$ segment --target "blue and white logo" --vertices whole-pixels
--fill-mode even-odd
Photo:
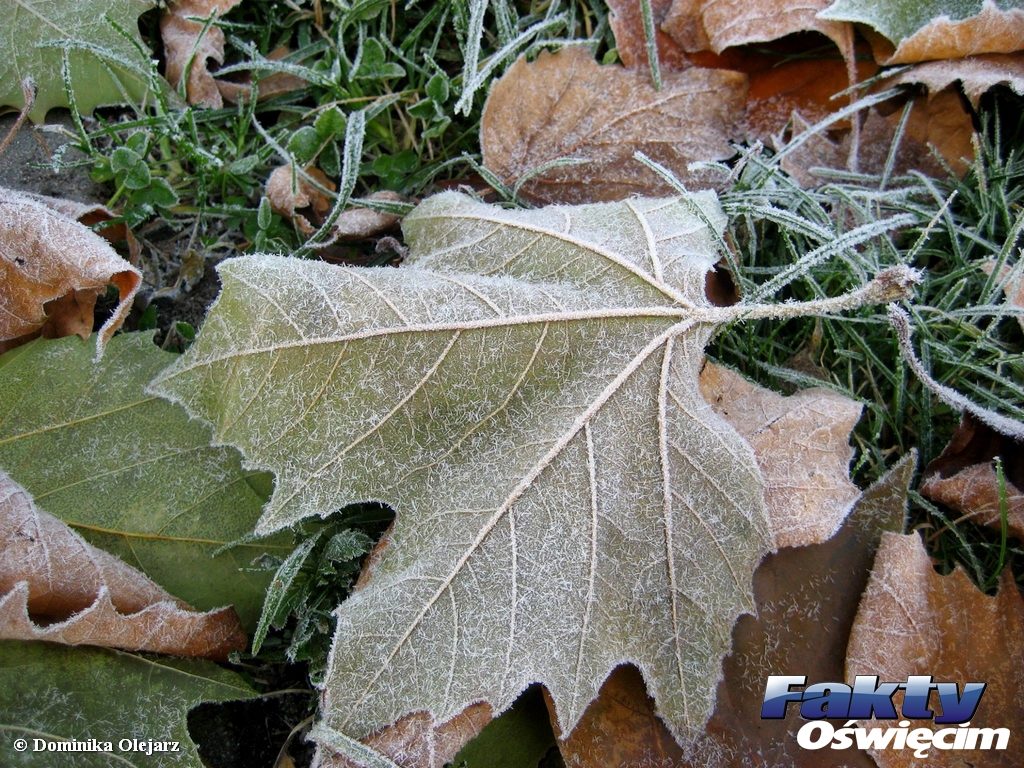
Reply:
[[[814,750],[828,748],[839,750],[855,747],[862,749],[911,749],[918,758],[926,757],[930,749],[947,750],[1007,749],[1010,735],[1009,728],[971,728],[969,722],[976,712],[988,684],[981,682],[968,682],[961,688],[957,682],[934,682],[931,675],[912,675],[904,682],[880,682],[879,676],[857,675],[852,686],[838,682],[821,682],[808,685],[806,675],[771,675],[767,681],[761,712],[762,719],[783,719],[789,706],[799,706],[799,715],[808,721],[797,732],[797,743],[803,748]],[[897,727],[858,727],[857,720],[899,721]],[[939,725],[956,725],[936,730],[929,728],[910,728],[910,720],[930,720]],[[899,691],[903,694],[899,713],[893,698]],[[830,720],[844,720],[844,725],[837,729]]]

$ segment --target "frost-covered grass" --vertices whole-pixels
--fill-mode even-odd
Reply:
[[[780,170],[773,154],[754,150],[745,154],[722,203],[732,218],[727,236],[743,294],[767,293],[779,300],[813,298],[843,292],[889,264],[903,263],[923,270],[924,278],[913,300],[902,303],[911,318],[913,352],[936,381],[967,397],[977,409],[1024,422],[1024,340],[1017,311],[1006,303],[996,275],[1004,265],[1020,265],[1024,211],[1024,121],[999,119],[999,112],[1020,115],[1020,101],[1005,93],[980,115],[984,127],[974,164],[966,177],[930,178],[917,173],[889,179],[838,173],[817,189],[799,189]],[[719,336],[709,352],[766,385],[784,389],[826,385],[864,402],[865,412],[854,434],[854,478],[864,487],[913,447],[919,452],[919,471],[942,452],[959,421],[959,413],[912,373],[885,308],[872,307],[841,317],[738,324]],[[1006,562],[1022,565],[1022,546],[994,531],[955,521],[950,513],[913,492],[909,527],[923,528],[930,550],[948,567],[961,562],[980,585],[992,587]],[[808,258],[844,233],[909,213],[914,222],[812,264]]]

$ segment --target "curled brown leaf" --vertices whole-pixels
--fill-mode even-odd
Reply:
[[[223,63],[225,38],[222,30],[213,23],[206,27],[203,20],[212,16],[220,17],[242,0],[179,0],[171,3],[161,18],[160,29],[165,50],[166,62],[165,76],[174,88],[178,88],[187,69],[186,97],[189,103],[214,108],[223,107],[223,99],[216,82],[209,70],[208,59],[219,64]]]
[[[110,283],[118,288],[119,302],[114,312],[101,328],[97,340],[98,356],[115,331],[124,323],[142,279],[140,271],[122,259],[98,234],[27,195],[0,187],[0,348],[1,352],[39,335],[54,337],[76,334],[86,339],[93,329],[93,310],[98,296]]]
[[[196,612],[120,559],[90,545],[63,522],[38,508],[27,492],[0,469],[0,637],[5,639],[42,640],[73,645],[86,644],[224,660],[231,651],[245,648],[246,638],[233,607],[223,608],[204,613]]]

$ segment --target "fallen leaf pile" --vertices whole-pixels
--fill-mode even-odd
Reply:
[[[962,103],[961,90],[975,105],[984,91],[1001,84],[1024,94],[1024,10],[987,4],[951,5],[945,22],[938,8],[902,1],[878,9],[877,3],[775,0],[737,1],[651,0],[657,62],[650,62],[640,2],[613,0],[611,21],[622,66],[599,66],[584,49],[564,49],[529,62],[522,58],[494,85],[485,108],[481,136],[485,164],[509,185],[519,184],[526,201],[581,202],[618,199],[627,194],[665,194],[668,185],[632,158],[639,151],[662,164],[688,187],[708,187],[715,179],[691,163],[716,161],[732,155],[736,144],[757,141],[780,148],[792,137],[856,99],[855,86],[893,64],[924,62],[915,67],[898,69],[877,87],[924,85],[928,95],[916,95],[913,89],[850,120],[839,121],[788,156],[783,167],[803,184],[816,184],[815,166],[879,173],[885,168],[904,104],[912,111],[892,166],[898,174],[914,168],[939,176],[945,171],[932,155],[932,148],[957,172],[965,171],[973,154],[971,117]]]

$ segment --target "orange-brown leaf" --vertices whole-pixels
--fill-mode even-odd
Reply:
[[[904,680],[910,675],[930,675],[940,681],[957,681],[961,687],[968,681],[985,681],[989,685],[970,723],[972,728],[1010,728],[1010,748],[1004,751],[968,752],[931,749],[926,762],[931,768],[976,765],[988,768],[1019,767],[1020,756],[1012,741],[1024,730],[1024,667],[1020,662],[1024,654],[1024,601],[1008,569],[996,597],[983,595],[959,567],[949,576],[939,576],[918,535],[884,534],[875,565],[851,632],[845,678],[851,682],[856,674],[877,675],[883,680]],[[923,764],[910,749],[874,752],[873,756],[881,768],[909,768]],[[910,728],[933,728],[930,721],[911,720]],[[901,694],[897,693],[893,700],[899,705]]]
[[[71,645],[86,644],[225,660],[230,651],[244,649],[247,640],[233,608],[228,607],[204,613],[195,612],[133,568],[109,554],[90,545],[64,523],[37,507],[27,492],[0,469],[0,638],[57,642]]]
[[[710,50],[719,54],[731,47],[780,39],[788,35],[805,32],[817,32],[831,39],[845,53],[853,42],[850,24],[817,18],[817,13],[829,6],[833,0],[675,0],[663,23],[663,29],[688,52]]]
[[[933,156],[932,147],[956,173],[965,173],[973,156],[973,124],[961,101],[960,95],[951,88],[934,94],[914,99],[904,133],[896,154],[893,172],[899,174],[915,169],[932,176],[944,177],[947,171]],[[812,185],[821,181],[812,169],[816,167],[839,169],[846,168],[850,154],[851,137],[848,133],[837,141],[819,133],[783,159],[782,167],[803,185]],[[867,173],[880,173],[885,166],[902,112],[898,109],[885,115],[873,110],[869,112],[861,125],[855,169]],[[797,130],[807,125],[798,122]]]
[[[313,233],[331,207],[331,202],[326,194],[297,173],[292,166],[279,166],[273,170],[267,180],[266,193],[273,210],[290,219],[302,233],[308,235]],[[315,167],[309,167],[304,170],[305,174],[314,179],[322,186],[333,191],[335,186],[322,171]]]
[[[880,63],[889,64],[903,64],[934,60],[956,59],[988,53],[1012,53],[1024,49],[1024,10],[1017,8],[1000,9],[994,2],[985,2],[979,14],[962,19],[952,19],[948,16],[939,16],[913,34],[900,41],[891,55]]]
[[[798,546],[825,541],[831,537],[842,523],[860,494],[849,478],[849,464],[853,451],[847,440],[861,413],[861,405],[831,390],[814,388],[786,397],[752,383],[726,368],[708,362],[700,374],[701,394],[714,410],[751,444],[766,485],[765,497],[777,546]]]
[[[597,64],[585,48],[569,47],[554,54],[544,53],[531,64],[521,57],[492,88],[482,118],[481,140],[485,164],[510,184],[554,161],[567,158],[576,164],[544,170],[529,178],[521,187],[523,197],[531,201],[575,203],[617,200],[634,194],[655,195],[668,193],[670,186],[632,157],[638,150],[671,169],[681,180],[695,188],[708,185],[701,175],[689,172],[689,163],[724,159],[734,153],[728,141],[738,136],[746,90],[746,76],[736,72],[693,68],[663,75],[663,90],[654,90],[647,72]]]
[[[177,89],[188,67],[186,94],[188,103],[216,108],[223,106],[223,100],[215,80],[209,70],[208,59],[219,64],[223,63],[225,38],[221,29],[212,23],[204,32],[204,22],[195,19],[205,19],[213,15],[220,17],[242,0],[178,0],[170,5],[161,18],[160,29],[165,50],[166,64],[165,77]]]
[[[1018,94],[1024,95],[1024,53],[1010,54],[987,54],[960,59],[929,62],[912,67],[896,76],[889,82],[893,84],[908,83],[921,83],[931,92],[938,92],[959,81],[966,96],[976,108],[983,93],[998,85],[1006,85]]]
[[[609,22],[614,36],[619,57],[625,66],[631,68],[644,68],[648,66],[647,48],[640,7],[640,0],[608,0],[608,6],[611,11]],[[688,64],[686,56],[682,49],[661,27],[673,4],[673,0],[650,0],[660,67],[671,69],[684,69]]]
[[[928,465],[919,491],[933,501],[946,505],[970,520],[999,529],[1001,525],[1001,492],[994,461],[998,455],[1003,462],[1008,527],[1011,535],[1024,539],[1024,446],[1011,438],[998,433],[966,413],[961,423],[940,456]]]
[[[39,335],[51,337],[75,334],[87,339],[93,328],[93,309],[98,295],[111,283],[117,287],[120,300],[116,310],[100,329],[97,341],[98,355],[126,318],[141,281],[141,273],[117,254],[104,239],[81,224],[57,212],[30,196],[0,187],[0,352]]]

